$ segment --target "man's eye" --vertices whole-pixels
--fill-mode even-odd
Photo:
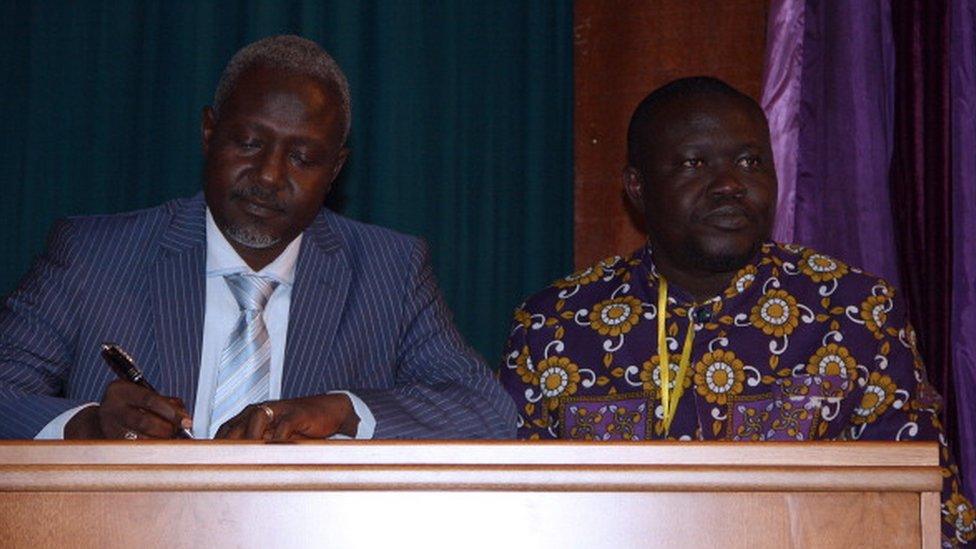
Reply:
[[[315,159],[303,153],[299,152],[294,152],[290,154],[290,156],[293,162],[297,165],[301,167],[307,167],[316,164]]]
[[[759,167],[762,163],[762,159],[757,156],[747,156],[739,159],[738,164],[740,167],[747,168],[754,168]]]
[[[258,140],[239,140],[237,143],[240,148],[247,150],[254,150],[260,148],[261,144]]]
[[[697,168],[701,167],[704,163],[702,159],[696,158],[685,159],[682,163],[682,166],[688,168]]]

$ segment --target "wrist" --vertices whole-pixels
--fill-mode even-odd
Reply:
[[[104,438],[99,421],[99,405],[87,407],[81,410],[70,419],[64,426],[64,439],[95,439]]]
[[[347,436],[351,438],[355,438],[357,434],[360,421],[359,415],[357,415],[350,399],[346,394],[338,394],[333,396],[339,397],[342,408],[342,414],[340,415],[343,419],[339,426],[337,432]]]

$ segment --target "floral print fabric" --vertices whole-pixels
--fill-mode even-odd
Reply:
[[[765,243],[752,263],[740,270],[723,293],[698,305],[679,288],[670,287],[666,317],[671,389],[678,381],[680,346],[689,327],[695,331],[690,368],[681,384],[684,389],[670,432],[664,433],[657,334],[657,302],[659,281],[648,246],[627,258],[613,257],[559,280],[521,305],[516,311],[499,376],[519,408],[519,439],[631,440],[940,440],[944,476],[943,531],[945,544],[961,544],[976,538],[976,510],[959,492],[958,477],[938,419],[940,399],[928,383],[902,301],[889,284],[833,258],[799,246]]]

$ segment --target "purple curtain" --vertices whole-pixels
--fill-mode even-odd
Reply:
[[[951,337],[949,341],[957,401],[958,448],[963,479],[970,501],[976,500],[976,2],[964,0],[952,0],[949,9],[949,57],[951,130],[952,226],[952,294],[950,319]]]
[[[892,150],[894,50],[891,38],[889,3],[883,0],[857,0],[853,1],[806,1],[799,137],[797,161],[795,241],[829,253],[899,285],[887,176]]]
[[[767,22],[767,52],[765,61],[763,94],[761,103],[769,121],[775,165],[779,181],[776,219],[773,234],[775,240],[783,242],[793,242],[795,221],[797,153],[799,133],[799,113],[803,54],[804,0],[771,1]]]
[[[976,2],[968,0],[770,0],[763,105],[769,117],[781,188],[775,236],[815,247],[889,280],[905,292],[931,380],[946,400],[945,418],[969,496],[973,497],[976,474]]]
[[[890,170],[891,193],[902,278],[902,289],[909,299],[911,320],[917,331],[919,348],[925,358],[929,379],[943,397],[947,411],[955,410],[950,316],[953,302],[953,244],[952,185],[950,161],[949,32],[947,21],[947,2],[943,0],[905,0],[892,3],[892,24],[896,55],[895,92],[895,147]],[[946,430],[955,447],[959,447],[955,413],[945,413]]]

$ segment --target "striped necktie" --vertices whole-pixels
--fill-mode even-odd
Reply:
[[[270,388],[270,362],[271,348],[267,329],[263,317],[263,311],[278,282],[257,275],[233,274],[223,277],[241,309],[240,317],[219,359],[216,389],[211,410],[210,437],[214,436],[221,425],[241,411],[245,406],[268,399]]]

